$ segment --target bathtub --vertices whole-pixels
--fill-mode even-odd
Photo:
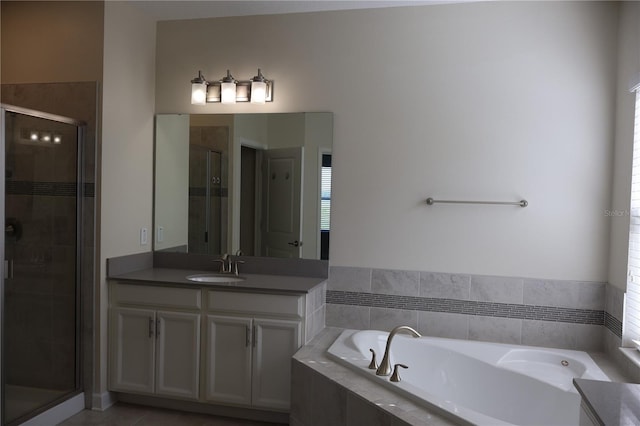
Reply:
[[[345,330],[328,349],[329,356],[338,362],[399,393],[459,423],[479,425],[528,425],[532,426],[579,425],[580,397],[573,385],[573,378],[611,381],[586,352],[430,337],[414,338],[400,333],[394,337],[391,349],[391,364],[400,363],[407,365],[408,369],[400,369],[401,382],[390,382],[388,377],[375,376],[375,370],[367,369],[371,358],[370,348],[375,350],[378,362],[382,360],[388,333],[374,330]]]

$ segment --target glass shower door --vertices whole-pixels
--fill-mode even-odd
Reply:
[[[191,145],[189,151],[189,230],[188,249],[190,253],[211,254],[221,254],[222,250],[221,235],[221,153],[206,148],[198,145]]]
[[[2,425],[18,424],[77,393],[80,388],[79,365],[79,303],[78,240],[79,194],[78,181],[79,127],[74,124],[27,114],[6,111],[4,116],[5,126],[4,157],[5,197],[4,268],[2,350],[3,387],[2,392]]]

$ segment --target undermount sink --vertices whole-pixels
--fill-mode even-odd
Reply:
[[[246,280],[244,279],[246,278],[237,276],[229,275],[200,274],[198,275],[190,275],[186,277],[187,280],[196,282],[213,283],[238,282]]]

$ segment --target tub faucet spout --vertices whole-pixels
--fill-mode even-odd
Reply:
[[[376,375],[381,376],[389,376],[392,372],[392,368],[390,362],[390,349],[392,340],[395,335],[401,332],[405,332],[411,335],[416,338],[421,337],[421,336],[417,331],[412,328],[408,326],[398,326],[391,330],[388,336],[384,355],[379,367],[376,371]]]

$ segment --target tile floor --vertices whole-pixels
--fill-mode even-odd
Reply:
[[[58,425],[59,426],[285,426],[271,423],[214,416],[210,415],[184,412],[122,403],[118,403],[103,412],[97,411],[85,410]]]

